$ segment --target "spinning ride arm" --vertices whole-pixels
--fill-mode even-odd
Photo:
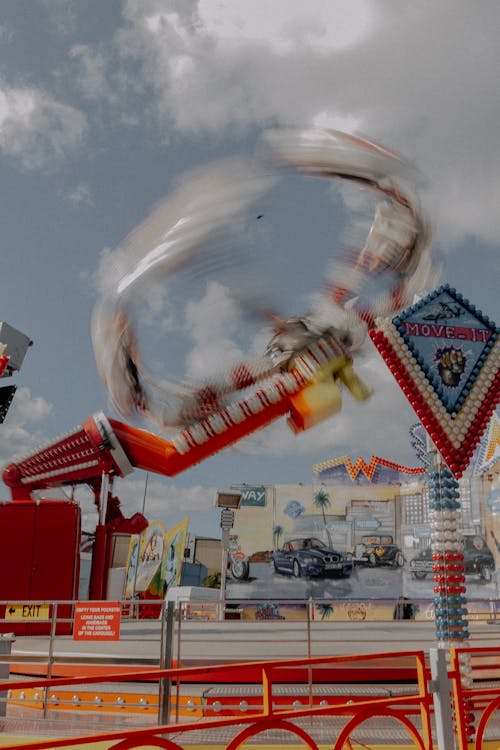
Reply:
[[[341,409],[341,384],[346,385],[356,399],[363,400],[371,394],[353,371],[350,357],[340,343],[331,335],[319,339],[295,357],[292,368],[276,374],[248,397],[232,404],[187,427],[168,441],[150,432],[107,417],[101,413],[95,414],[74,431],[41,448],[37,452],[6,467],[3,473],[4,482],[10,488],[13,501],[30,500],[32,491],[60,486],[83,484],[91,486],[97,498],[102,489],[102,478],[125,477],[136,468],[166,476],[174,476],[288,413],[289,426],[296,432],[306,429]]]
[[[153,212],[143,225],[132,232],[113,256],[119,276],[108,283],[108,292],[94,312],[92,329],[96,361],[112,400],[121,416],[138,415],[164,427],[177,425],[180,430],[170,441],[97,413],[76,431],[5,469],[4,480],[11,489],[13,499],[30,499],[32,489],[88,483],[97,497],[103,494],[103,477],[124,476],[136,468],[168,476],[174,476],[286,413],[293,432],[304,430],[337,412],[341,405],[341,384],[346,385],[356,399],[365,400],[371,393],[354,373],[349,345],[350,324],[347,336],[332,322],[328,328],[316,327],[310,318],[285,320],[257,368],[249,360],[180,397],[179,404],[170,386],[154,383],[155,397],[149,394],[129,314],[133,297],[154,278],[172,274],[202,259],[196,255],[215,230],[221,231],[243,214],[268,190],[268,171],[273,169],[330,178],[334,177],[366,183],[382,196],[366,244],[356,256],[347,258],[334,284],[329,284],[325,296],[344,314],[348,309],[371,326],[376,316],[401,307],[404,298],[432,270],[428,262],[429,224],[409,181],[411,174],[399,157],[380,146],[336,131],[273,131],[267,135],[268,155],[259,169],[217,169],[209,182],[217,188],[207,191],[205,181],[189,181],[179,194]],[[378,288],[379,278],[388,276],[389,284],[385,294],[375,294],[371,302],[364,301],[365,292]],[[170,400],[174,402],[171,414],[164,414]]]

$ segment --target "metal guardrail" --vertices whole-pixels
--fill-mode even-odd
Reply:
[[[428,667],[428,656],[421,650],[345,656],[323,657],[151,670],[147,673],[134,671],[122,675],[0,681],[0,692],[7,696],[7,705],[17,707],[23,704],[41,715],[44,710],[43,696],[48,695],[43,732],[38,722],[38,740],[25,743],[15,738],[17,748],[45,749],[106,742],[108,747],[133,748],[149,745],[167,747],[170,739],[179,749],[201,742],[232,750],[253,739],[281,747],[297,740],[312,748],[323,742],[334,750],[387,743],[427,750],[467,750],[472,740],[476,750],[498,747],[500,728],[498,724],[500,669],[500,649],[461,649],[440,652],[438,661],[445,665],[445,674]],[[330,688],[322,683],[306,682],[293,690],[285,685],[284,670],[303,670],[305,675],[315,675],[328,667],[333,669],[361,663],[412,660],[415,676],[413,685]],[[177,695],[174,702],[171,695],[195,676],[207,685],[218,671],[232,670],[240,682],[239,695],[203,694],[180,701]],[[134,681],[147,679],[159,684],[166,682],[175,689],[164,694],[162,720],[154,720],[154,701],[133,707],[131,699]],[[259,684],[244,692],[245,677],[257,668],[261,676]],[[484,678],[492,669],[496,670],[496,680],[485,683]],[[83,689],[88,698],[85,702],[79,697]],[[4,732],[10,730],[8,720],[4,725]],[[135,711],[136,723],[130,720]],[[26,727],[26,712],[22,723]]]
[[[326,739],[338,750],[353,738],[367,720],[384,718],[392,721],[404,736],[412,738],[422,750],[431,749],[431,711],[432,697],[427,687],[427,672],[423,651],[401,652],[401,658],[413,660],[417,680],[411,690],[399,695],[341,695],[319,696],[309,689],[302,702],[279,694],[278,686],[283,683],[283,669],[302,669],[305,674],[318,668],[351,663],[357,657],[341,657],[238,663],[230,667],[244,684],[247,673],[257,667],[261,673],[259,705],[240,706],[238,711],[227,708],[221,710],[213,703],[200,704],[194,717],[173,721],[177,709],[170,704],[163,721],[138,728],[118,729],[109,724],[103,732],[103,723],[90,734],[77,732],[63,740],[39,739],[29,746],[35,748],[81,745],[107,741],[117,745],[124,741],[129,748],[152,744],[166,747],[165,739],[175,736],[177,747],[192,745],[201,732],[206,743],[208,737],[223,747],[237,747],[253,737],[268,736],[271,742],[278,736],[286,742],[301,739],[309,748]],[[88,678],[71,678],[16,681],[16,691],[39,689],[38,701],[41,709],[42,690],[52,696],[57,689],[56,700],[49,699],[47,718],[61,710],[62,691],[67,689],[67,696],[76,694],[77,689],[97,690],[101,680],[122,684],[146,675],[132,672],[126,675]],[[184,683],[195,675],[206,683],[218,671],[227,670],[227,665],[213,665],[205,668],[186,668],[150,671],[146,676],[159,682],[165,680],[174,685]],[[107,705],[102,699],[92,707],[101,719]],[[382,659],[394,660],[394,653],[372,655],[367,658],[378,661]],[[70,725],[67,718],[64,724],[60,723],[58,735],[68,734]],[[0,692],[12,689],[12,682],[1,682]],[[123,710],[128,710],[124,699]]]
[[[118,661],[116,656],[71,656],[72,663],[99,664],[103,673],[94,677],[54,677],[55,665],[64,664],[68,657],[59,657],[56,643],[67,643],[71,635],[57,636],[58,622],[74,627],[71,618],[57,618],[59,605],[74,608],[76,602],[28,602],[27,606],[41,605],[48,614],[46,633],[31,640],[46,648],[46,653],[10,654],[14,638],[4,633],[0,641],[0,671],[0,679],[8,677],[11,664],[46,664],[45,677],[20,678],[19,673],[0,683],[0,716],[4,731],[12,724],[14,714],[46,731],[62,737],[71,726],[81,744],[97,740],[96,727],[107,727],[106,737],[114,742],[127,737],[127,747],[137,747],[144,739],[154,740],[180,732],[189,745],[201,722],[204,732],[211,731],[215,741],[232,726],[236,733],[227,747],[235,748],[254,732],[286,732],[308,743],[325,737],[318,725],[327,727],[330,734],[325,738],[335,748],[348,747],[352,738],[363,735],[362,728],[372,718],[393,724],[421,750],[450,750],[449,736],[460,750],[474,737],[477,750],[488,747],[491,736],[500,737],[497,727],[500,705],[500,648],[460,648],[440,653],[437,660],[420,650],[345,656],[312,657],[315,629],[329,624],[314,619],[316,601],[305,603],[303,627],[296,632],[303,639],[307,658],[214,665],[202,667],[181,667],[181,647],[186,621],[200,622],[186,606],[152,600],[147,602],[121,603],[122,624],[139,622],[142,605],[159,607],[160,616],[154,627],[159,635],[154,667],[117,674],[106,670]],[[413,684],[393,687],[324,684],[325,667],[352,669],[372,663],[401,664],[410,657],[415,663]],[[234,674],[232,679],[244,684],[256,670],[261,672],[260,685],[240,686],[239,692],[228,686],[196,688],[192,682],[194,676],[210,685],[218,674]],[[484,626],[498,624],[495,600],[494,617],[488,600],[477,610]],[[302,684],[283,686],[286,670],[303,669]],[[124,735],[115,728],[126,715],[131,730]],[[435,722],[448,730],[441,745]],[[1,624],[26,623],[23,618],[14,619],[10,617]],[[321,665],[323,669],[320,683],[315,670]],[[451,695],[453,699],[454,717],[449,712]],[[432,738],[429,727],[431,719],[435,730]],[[282,623],[277,621],[275,633],[279,633]],[[30,747],[49,747],[42,742]],[[261,623],[253,622],[257,633]],[[231,624],[237,633],[238,621]],[[222,627],[216,618],[215,628]],[[345,745],[338,744],[341,736]]]
[[[450,649],[448,672],[452,684],[455,713],[455,729],[458,750],[467,750],[471,740],[475,742],[475,747],[479,750],[485,745],[487,729],[500,714],[500,649],[462,648]]]
[[[338,610],[368,604],[362,618],[368,620],[372,618],[370,604],[383,605],[392,613],[387,619],[410,619],[396,617],[397,606],[401,601],[401,597],[365,599],[354,598],[350,599],[291,599],[281,597],[253,598],[197,601],[183,599],[176,603],[176,610],[180,606],[183,613],[183,619],[196,619],[204,612],[209,616],[225,614],[225,620],[229,614],[240,613],[252,606],[302,606],[305,618],[322,619],[321,610],[323,606],[331,610],[330,617]],[[4,626],[12,623],[33,624],[43,622],[72,623],[75,605],[83,602],[76,600],[25,600],[17,599],[15,603],[0,599],[0,609],[5,610],[5,616],[0,616],[0,624]],[[121,599],[121,615],[123,620],[154,619],[159,617],[165,605],[165,601],[159,598],[153,599],[135,599]],[[469,612],[469,619],[491,621],[500,621],[500,599],[493,597],[470,600],[469,604],[474,604],[474,611]],[[433,620],[433,607],[428,605],[429,599],[422,600],[404,597],[404,603],[410,610],[414,608],[418,619]],[[71,612],[71,616],[60,616],[61,609]],[[374,610],[374,619],[381,619],[378,610]],[[423,601],[427,603],[425,611],[421,612],[421,605]]]
[[[150,600],[124,600],[119,602],[121,613],[121,628],[127,624],[143,622],[145,626],[153,621],[159,630],[157,654],[143,663],[165,666],[165,647],[170,650],[169,658],[180,665],[183,645],[185,638],[185,623],[218,622],[222,619],[234,621],[230,624],[237,630],[239,621],[255,626],[256,634],[261,623],[254,614],[254,620],[247,619],[247,612],[230,600],[223,602],[180,602],[175,605],[158,599]],[[0,631],[11,631],[21,637],[29,635],[46,648],[46,653],[17,654],[16,662],[47,664],[47,677],[52,676],[52,666],[61,661],[55,650],[55,645],[59,638],[74,638],[74,611],[78,602],[65,600],[57,601],[40,601],[16,602],[14,613],[0,619]],[[313,654],[314,638],[321,632],[318,628],[337,622],[328,618],[323,620],[324,613],[340,604],[345,607],[345,601],[299,600],[273,599],[264,609],[263,623],[283,621],[283,625],[303,623],[303,629],[296,630],[293,637],[304,642],[303,654],[309,656]],[[500,627],[500,615],[497,616],[498,600],[489,599],[476,603],[473,622],[491,626],[492,641],[496,632],[495,626]],[[272,616],[274,610],[288,606],[301,607],[292,620]],[[45,620],[14,616],[25,607],[28,614],[32,612],[45,614]],[[432,624],[433,612],[428,608],[419,614],[418,621]],[[100,664],[116,664],[116,656],[100,654],[99,659]],[[262,600],[247,599],[244,607],[263,606]],[[389,600],[385,611],[392,612],[396,608],[397,600]],[[369,609],[364,623],[374,622],[383,623],[379,615],[371,621]],[[74,655],[73,661],[91,662],[91,657]],[[70,612],[72,617],[58,617],[58,611]],[[354,626],[358,627],[363,624],[353,616]],[[0,664],[7,660],[0,651]],[[9,603],[0,601],[0,607],[6,608]],[[358,609],[355,603],[352,608],[355,616]],[[166,614],[169,606],[171,613],[169,619]],[[271,616],[266,615],[268,609]]]

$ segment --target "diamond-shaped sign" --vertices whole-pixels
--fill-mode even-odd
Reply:
[[[452,288],[445,284],[391,320],[377,321],[377,328],[369,334],[438,449],[454,475],[459,478],[467,468],[475,448],[500,398],[499,370],[500,366],[500,346],[499,331],[492,322]]]

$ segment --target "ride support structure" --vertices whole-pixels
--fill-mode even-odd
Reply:
[[[305,430],[339,410],[344,385],[358,401],[368,398],[371,392],[353,371],[351,358],[333,337],[317,341],[297,356],[291,370],[277,374],[247,397],[190,425],[168,440],[148,431],[96,413],[73,431],[41,448],[35,453],[7,466],[2,477],[11,493],[10,513],[15,506],[20,514],[25,513],[27,504],[36,504],[37,491],[85,484],[91,488],[98,511],[98,523],[96,527],[88,598],[97,600],[106,598],[112,534],[116,532],[139,533],[147,526],[147,520],[139,512],[126,520],[121,512],[118,499],[113,494],[113,479],[130,475],[134,468],[164,476],[174,476],[283,416],[287,416],[289,425],[294,432]],[[51,579],[56,589],[46,598],[77,599],[76,572],[60,590],[57,586],[58,570],[68,562],[52,555],[54,575]],[[80,516],[78,507],[71,527],[77,539],[79,535]],[[0,599],[21,598],[11,590],[0,592]],[[45,500],[41,505],[46,508],[50,507]],[[79,561],[73,556],[76,569]]]

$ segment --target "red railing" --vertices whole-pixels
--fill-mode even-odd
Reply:
[[[498,747],[498,719],[500,715],[500,648],[456,648],[449,651],[448,686],[441,686],[432,680],[425,651],[414,651],[248,662],[110,674],[96,676],[41,679],[17,679],[0,682],[0,695],[8,696],[2,746],[33,749],[80,746],[104,741],[111,750],[131,750],[145,745],[178,750],[193,745],[202,731],[203,741],[227,750],[235,750],[250,739],[263,735],[268,744],[282,745],[299,740],[307,747],[317,750],[320,742],[335,750],[346,750],[384,744],[383,734],[376,742],[371,727],[390,727],[391,744],[398,733],[398,747],[432,750],[439,747],[435,739],[434,691],[442,691],[441,700],[453,704],[453,732],[458,750],[487,750]],[[151,725],[102,731],[102,712],[121,710],[121,717],[134,715],[135,708],[122,699],[116,700],[125,683],[158,682],[157,716],[148,716]],[[386,686],[365,686],[367,695],[360,686],[347,686],[342,678],[348,670],[371,669],[385,664],[405,664],[412,675],[411,684],[394,686],[392,691]],[[46,722],[42,732],[52,737],[23,742],[9,732],[9,712],[21,704],[19,695],[35,691],[39,699],[28,701],[31,711]],[[181,686],[189,691],[197,684],[207,686],[217,683],[219,674],[232,673],[241,687],[239,695],[245,698],[235,705],[234,691],[213,701],[217,694],[206,690],[197,702],[184,700],[183,711],[179,710]],[[67,726],[75,731],[80,725],[69,717],[86,708],[70,704],[80,690],[97,697],[87,709],[100,716],[92,726],[92,733],[64,736]],[[49,720],[64,704],[65,715],[56,732]],[[283,688],[289,674],[302,678],[284,693]],[[101,683],[116,683],[117,691],[100,692]],[[260,684],[248,686],[248,677],[260,673]],[[281,740],[272,742],[278,732]]]
[[[220,710],[219,716],[213,706],[206,705],[196,720],[185,717],[178,723],[170,723],[171,709],[167,713],[165,722],[146,727],[107,731],[69,737],[41,739],[24,744],[15,739],[15,747],[36,749],[62,747],[104,742],[114,750],[126,750],[147,745],[165,748],[182,748],[193,744],[193,732],[203,731],[203,738],[227,750],[235,750],[250,739],[264,733],[278,733],[288,741],[300,739],[306,747],[316,750],[320,741],[335,750],[351,748],[363,726],[370,722],[387,722],[418,750],[432,750],[431,723],[432,696],[428,689],[429,672],[423,650],[406,652],[243,663],[162,670],[95,677],[56,678],[40,680],[18,680],[0,683],[0,693],[15,687],[16,691],[38,688],[42,692],[57,689],[60,702],[63,688],[98,687],[99,683],[152,679],[178,686],[184,681],[191,684],[194,678],[207,685],[219,670],[234,670],[243,685],[247,673],[261,670],[261,705],[249,705],[244,711]],[[386,689],[379,695],[334,694],[320,700],[314,694],[313,683],[321,683],[321,668],[326,668],[331,680],[332,669],[344,670],[348,664],[366,664],[398,660],[413,663],[414,682],[404,693],[391,695]],[[278,688],[282,685],[284,670],[291,669],[295,672],[303,670],[304,684],[309,686],[308,700],[286,705],[277,696]],[[56,708],[50,700],[46,704],[49,712]]]
[[[449,674],[453,683],[455,721],[458,750],[467,750],[472,741],[475,750],[482,750],[487,747],[486,738],[486,730],[495,715],[500,716],[500,648],[456,648],[450,650],[450,667]]]

